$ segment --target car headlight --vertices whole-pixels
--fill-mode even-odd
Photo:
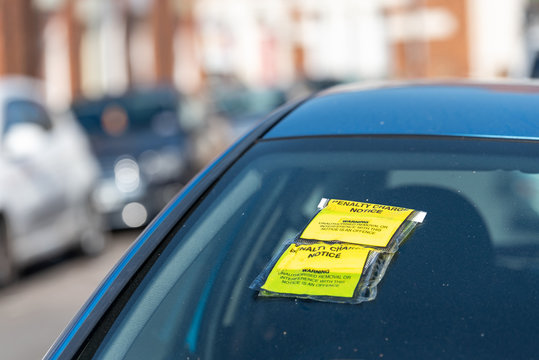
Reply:
[[[137,162],[130,158],[125,158],[118,160],[114,167],[115,183],[118,189],[123,192],[131,192],[136,190],[140,185],[140,171]]]

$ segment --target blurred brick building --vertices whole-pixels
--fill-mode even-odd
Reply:
[[[525,76],[527,66],[526,49],[526,24],[525,20],[529,2],[525,0],[396,0],[387,0],[385,8],[388,20],[389,38],[393,52],[393,74],[397,77],[472,77]]]
[[[34,9],[30,0],[0,0],[0,74],[13,73],[20,73],[35,76],[40,76],[40,60],[39,41],[40,21],[38,13]]]
[[[52,103],[64,105],[77,96],[91,97],[109,93],[120,93],[133,86],[149,86],[161,83],[172,83],[185,92],[196,92],[205,86],[208,78],[214,74],[231,76],[250,86],[287,86],[303,78],[355,80],[397,78],[523,76],[527,67],[525,16],[529,0],[382,0],[374,1],[338,0],[170,0],[0,0],[0,74],[22,74],[44,78]]]
[[[178,29],[184,34],[195,34],[189,0],[181,0],[181,6],[176,6],[174,1],[149,0],[0,0],[0,75],[19,74],[46,79],[47,91],[58,102],[65,102],[80,96],[97,96],[107,93],[120,93],[134,85],[148,85],[173,82],[174,52]]]

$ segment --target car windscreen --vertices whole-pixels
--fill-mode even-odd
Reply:
[[[79,354],[80,358],[128,359],[252,359],[469,358],[535,358],[539,292],[539,144],[534,142],[496,141],[472,139],[436,138],[331,137],[262,141],[256,144],[213,185],[145,263],[99,323]],[[264,297],[248,287],[266,266],[284,242],[294,237],[310,222],[322,197],[391,205],[427,211],[426,220],[401,247],[393,258],[373,300],[356,305],[299,299],[294,297]]]

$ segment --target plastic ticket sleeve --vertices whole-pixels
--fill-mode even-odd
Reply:
[[[390,251],[396,251],[399,244],[413,229],[417,223],[422,222],[426,214],[425,212],[395,206],[331,199],[322,199],[319,206],[320,210],[314,217],[299,236],[300,238],[327,241],[339,241],[361,245],[381,248]]]
[[[283,296],[314,299],[324,301],[357,303],[373,299],[376,294],[376,286],[383,274],[389,262],[390,257],[354,244],[314,242],[306,243],[290,243],[277,258],[273,260],[257,279],[251,284],[251,288],[261,291],[260,296]]]

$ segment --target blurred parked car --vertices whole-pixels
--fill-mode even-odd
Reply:
[[[274,88],[266,88],[256,89],[242,88],[231,91],[216,92],[213,96],[213,102],[215,114],[223,118],[228,126],[230,134],[230,143],[242,136],[257,125],[266,115],[279,106],[283,105],[286,101],[286,93],[280,89]]]
[[[93,254],[102,250],[105,244],[101,218],[92,206],[91,197],[93,188],[99,176],[99,167],[90,150],[87,139],[70,113],[56,114],[46,110],[39,83],[35,80],[20,77],[0,78],[0,126],[1,130],[0,147],[0,285],[9,282],[20,268],[40,260],[50,257],[75,246],[84,252]]]
[[[275,87],[259,87],[255,88],[245,85],[242,81],[232,75],[212,74],[208,79],[208,103],[207,108],[210,126],[214,123],[224,126],[224,128],[221,132],[221,137],[224,137],[227,147],[233,142],[253,128],[269,113],[286,102],[287,98],[286,92],[279,88]]]
[[[261,125],[235,145],[191,183],[178,196],[140,236],[49,351],[47,359],[489,359],[537,359],[537,331],[539,320],[539,227],[539,209],[528,205],[520,180],[537,181],[539,169],[539,86],[533,84],[451,83],[400,84],[367,88],[349,86],[323,92],[305,101],[291,104],[270,115]],[[279,256],[291,243],[313,218],[321,198],[370,203],[352,210],[415,209],[428,212],[424,222],[398,249],[385,270],[349,257],[342,267],[334,266],[342,244],[329,239],[311,252],[313,260],[276,263]],[[333,221],[326,222],[329,236],[338,228],[362,234],[379,234],[388,226],[369,226],[370,217],[350,219],[337,212]],[[353,305],[346,302],[358,294],[362,282],[352,282],[345,293],[327,293],[359,274],[369,286],[371,276],[383,277],[377,290],[369,293],[369,301]],[[269,265],[278,270],[273,283],[291,291],[268,294],[250,286]],[[302,299],[313,292],[326,302]]]
[[[78,120],[87,133],[102,170],[102,176],[94,192],[94,200],[97,208],[106,218],[111,229],[117,229],[138,227],[147,223],[191,177],[194,173],[189,135],[183,130],[179,120],[179,94],[171,89],[162,89],[133,91],[122,96],[105,98],[92,101],[79,101],[72,106]]]

